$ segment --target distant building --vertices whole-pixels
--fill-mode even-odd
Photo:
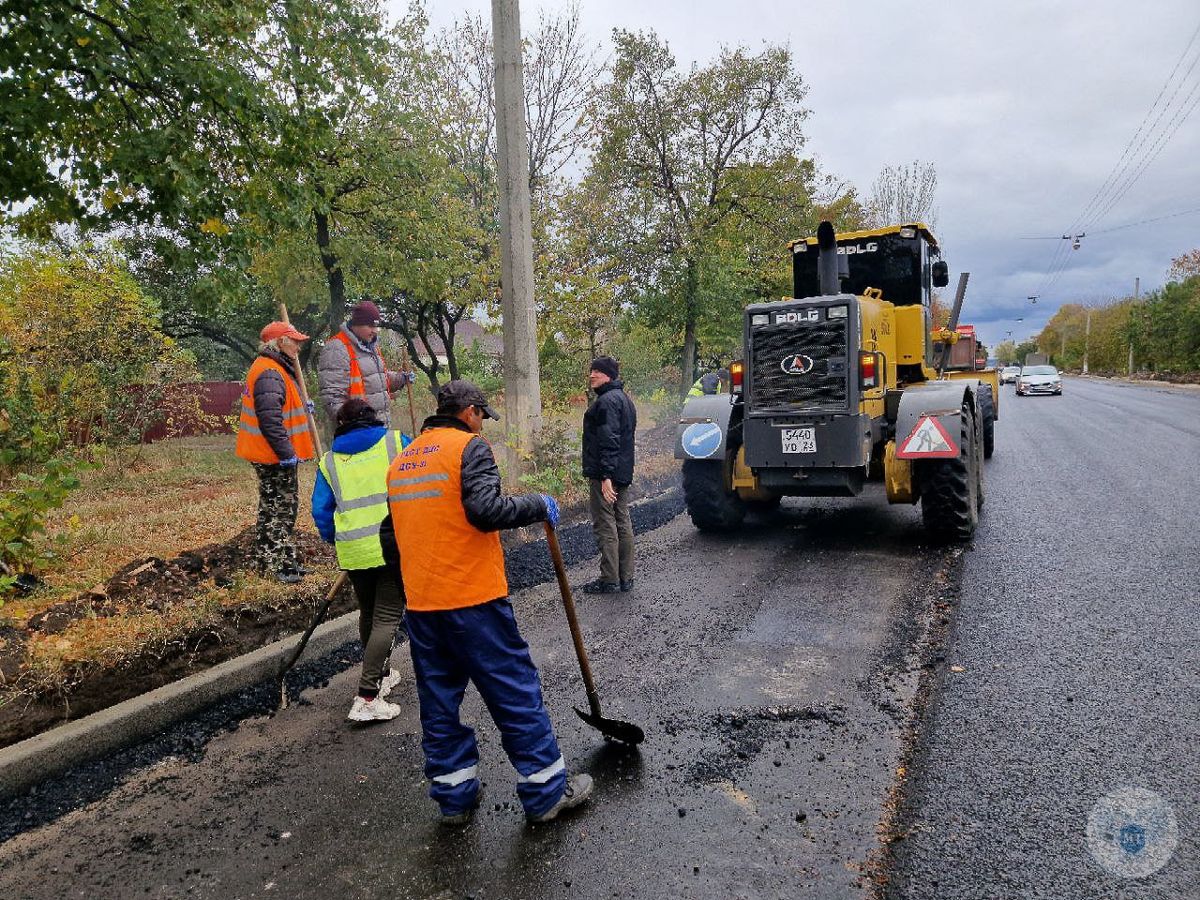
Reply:
[[[484,353],[498,362],[503,359],[503,340],[500,335],[491,333],[474,320],[464,319],[457,323],[454,336],[456,355],[478,343]],[[429,344],[440,364],[444,365],[448,364],[448,358],[442,342],[437,336],[431,336]],[[425,348],[418,339],[417,348],[421,355],[425,356]]]

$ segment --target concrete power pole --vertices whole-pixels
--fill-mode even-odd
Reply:
[[[534,433],[541,423],[540,374],[538,364],[534,297],[528,149],[523,84],[523,70],[518,0],[492,0],[499,199],[500,203],[502,306],[505,389],[505,430],[508,444],[530,450]]]
[[[1082,374],[1087,375],[1089,371],[1089,364],[1088,359],[1090,347],[1090,331],[1091,309],[1089,305],[1086,309],[1085,342],[1085,347],[1082,366]]]
[[[1127,377],[1131,379],[1134,371],[1134,354],[1132,337],[1131,337],[1128,350],[1128,362]],[[1138,301],[1140,292],[1140,277],[1135,277],[1135,287],[1134,296],[1135,306]]]

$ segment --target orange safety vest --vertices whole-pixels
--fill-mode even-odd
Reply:
[[[267,356],[259,355],[251,366],[247,378],[247,383],[241,397],[241,411],[236,446],[236,455],[254,463],[275,464],[281,461],[261,432],[253,400],[255,384],[259,376],[267,370],[274,370],[282,376],[285,387],[285,400],[282,412],[283,424],[291,439],[295,456],[302,461],[313,458],[315,451],[306,410],[297,386],[291,375],[281,364]]]
[[[499,532],[483,532],[469,523],[462,502],[462,456],[467,444],[477,436],[469,432],[446,427],[426,430],[394,459],[388,471],[388,501],[400,555],[402,579],[409,611],[429,611],[456,609],[482,604],[507,595],[508,587]]]
[[[349,367],[350,375],[348,396],[366,396],[366,392],[361,367],[357,357],[357,349],[347,334],[339,330],[333,339],[339,340],[346,347],[349,358]],[[376,350],[375,352],[379,359],[384,381],[384,389],[390,395],[389,383],[386,365],[380,352]]]

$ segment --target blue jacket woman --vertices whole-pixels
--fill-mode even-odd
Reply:
[[[390,720],[400,713],[400,707],[385,700],[398,680],[398,674],[389,669],[388,662],[396,630],[403,618],[404,600],[400,579],[398,555],[387,504],[387,471],[392,460],[412,439],[384,427],[367,400],[355,396],[340,408],[332,448],[320,461],[312,498],[313,518],[322,539],[337,546],[339,564],[352,582],[360,608],[359,628],[364,650],[363,668],[358,691],[348,716],[351,721],[364,722]]]

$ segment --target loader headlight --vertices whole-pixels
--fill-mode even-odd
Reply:
[[[753,314],[751,317],[751,326],[764,326],[769,324],[769,314]]]
[[[911,239],[916,237],[916,229],[911,227],[904,227],[899,230],[899,234],[901,238]]]
[[[827,317],[830,319],[843,319],[848,317],[848,306],[844,305],[831,307],[827,310]]]

